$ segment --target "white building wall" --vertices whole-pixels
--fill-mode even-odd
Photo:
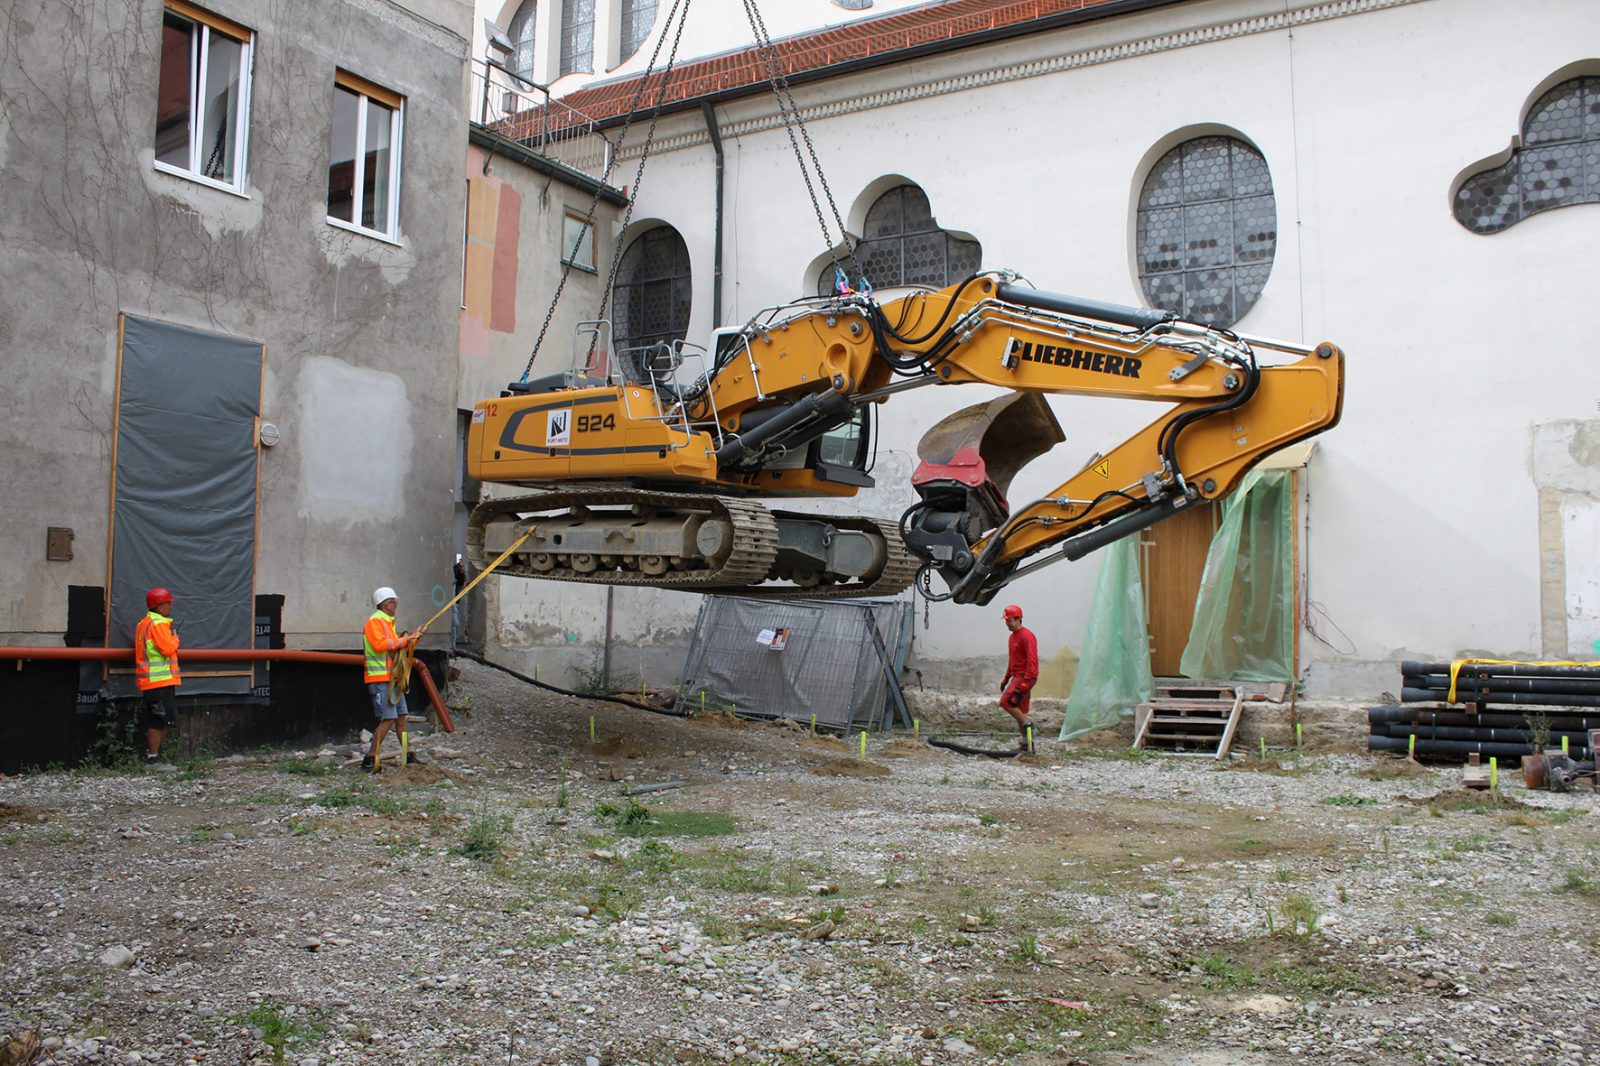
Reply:
[[[1552,648],[1550,580],[1588,602],[1594,569],[1552,576],[1540,564],[1552,537],[1575,562],[1595,547],[1564,542],[1592,527],[1580,492],[1543,524],[1532,449],[1539,426],[1596,417],[1600,366],[1581,316],[1600,282],[1600,205],[1557,209],[1488,238],[1467,232],[1450,214],[1452,186],[1471,164],[1506,148],[1536,92],[1556,70],[1600,53],[1600,21],[1590,0],[1554,0],[1534,8],[1486,0],[1365,0],[1294,7],[1257,0],[1183,5],[804,86],[795,90],[839,206],[859,221],[863,191],[885,175],[900,174],[924,187],[941,225],[979,238],[985,266],[1019,269],[1039,288],[1141,304],[1133,255],[1134,205],[1146,170],[1165,149],[1198,132],[1232,132],[1258,146],[1272,171],[1278,212],[1278,253],[1262,299],[1237,325],[1241,331],[1310,343],[1333,339],[1349,353],[1344,422],[1324,436],[1310,468],[1306,592],[1318,634],[1303,634],[1302,654],[1310,695],[1364,697],[1395,687],[1399,657],[1536,656],[1593,636],[1594,622],[1573,617]],[[725,322],[812,290],[821,240],[788,140],[764,95],[718,109],[727,154]],[[674,223],[689,245],[697,278],[691,340],[711,329],[713,157],[698,114],[664,118],[635,212]],[[1041,493],[1160,412],[1151,405],[1066,399],[1054,404],[1069,439],[1017,479],[1013,500]],[[862,497],[863,509],[894,515],[915,498],[906,481],[918,437],[937,417],[985,397],[971,389],[914,392],[883,408],[880,488]],[[1005,595],[1026,607],[1044,654],[1081,644],[1097,565],[1093,557],[1020,580]],[[1002,637],[994,610],[935,604],[916,651],[928,663],[999,657]],[[1587,452],[1568,449],[1566,463],[1593,463]]]
[[[667,36],[667,20],[673,0],[658,0],[654,27],[637,50],[623,56],[620,46],[622,0],[594,0],[596,19],[593,73],[558,76],[554,59],[544,59],[534,79],[563,94],[603,81],[643,72],[655,53],[657,69],[665,65],[672,48],[672,36]],[[754,38],[741,0],[696,0],[689,9],[678,46],[679,62],[749,47]],[[760,5],[763,22],[770,39],[777,40],[797,34],[868,19],[927,4],[927,0],[877,0],[865,11],[846,11],[825,0],[766,0]],[[475,0],[474,56],[483,56],[486,44],[485,19],[507,29],[523,0]],[[541,0],[538,9],[539,34],[551,47],[540,47],[544,57],[557,56],[563,0]]]

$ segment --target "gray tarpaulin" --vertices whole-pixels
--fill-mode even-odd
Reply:
[[[885,713],[887,689],[884,656],[893,670],[910,625],[909,606],[897,600],[861,600],[811,603],[708,595],[703,600],[679,690],[678,710],[697,712],[703,692],[707,708],[765,717],[784,717],[807,723],[813,713],[820,728],[876,727]]]
[[[164,586],[173,592],[175,627],[185,647],[252,647],[257,469],[256,424],[260,404],[263,349],[259,343],[129,316],[124,316],[115,469],[109,645],[128,646],[151,586]],[[247,669],[243,664],[183,665],[181,693],[244,693],[251,688],[250,676],[201,676]],[[131,677],[113,677],[113,693],[132,692]]]

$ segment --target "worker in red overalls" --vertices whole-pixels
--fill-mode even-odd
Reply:
[[[145,763],[156,763],[166,731],[176,724],[176,708],[175,691],[181,680],[177,654],[181,642],[172,628],[172,594],[164,587],[154,587],[147,594],[147,614],[136,624],[133,640],[136,684],[144,698],[147,747]]]
[[[1002,684],[1001,706],[1017,723],[1021,737],[1019,743],[1024,749],[1031,751],[1030,738],[1031,721],[1029,715],[1031,690],[1037,682],[1039,669],[1037,643],[1034,634],[1022,625],[1023,612],[1019,605],[1011,605],[1004,609],[1003,616],[1005,624],[1010,633],[1007,671]]]

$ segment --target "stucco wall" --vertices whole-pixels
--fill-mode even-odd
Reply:
[[[1533,449],[1549,424],[1594,417],[1600,367],[1576,315],[1594,299],[1600,206],[1574,206],[1539,215],[1491,238],[1468,233],[1450,214],[1453,185],[1468,166],[1507,147],[1535,93],[1555,71],[1600,52],[1600,23],[1586,0],[1517,7],[1486,0],[1394,0],[1303,6],[1235,0],[1187,4],[806,86],[795,90],[840,208],[859,219],[872,184],[894,173],[921,184],[941,225],[981,239],[985,266],[1020,269],[1039,287],[1140,304],[1133,250],[1134,210],[1142,178],[1159,153],[1193,132],[1230,131],[1258,146],[1271,169],[1278,216],[1276,257],[1263,296],[1237,328],[1309,343],[1331,338],[1349,352],[1344,423],[1324,436],[1307,474],[1309,507],[1303,557],[1316,632],[1302,633],[1302,662],[1311,695],[1365,697],[1394,687],[1398,660],[1482,653],[1521,657],[1588,645],[1594,625],[1572,615],[1592,598],[1593,569],[1552,571],[1551,542],[1584,537],[1594,500],[1578,489],[1542,510]],[[727,148],[726,322],[809,290],[821,242],[787,137],[764,96],[718,109]],[[687,240],[696,280],[692,339],[709,330],[712,235],[707,197],[713,166],[699,114],[664,118],[637,211],[673,222]],[[1146,405],[1063,400],[1054,404],[1068,440],[1018,478],[1014,498],[1043,491],[1157,413]],[[1094,557],[1025,578],[1006,595],[1026,606],[1044,655],[1081,646],[1097,563]],[[882,413],[881,487],[862,506],[893,515],[913,498],[901,478],[923,428],[982,395],[929,389],[893,401]],[[932,672],[959,679],[942,665],[1000,654],[999,621],[982,609],[934,605],[916,650]],[[1592,471],[1592,449],[1562,444],[1561,463]],[[1592,555],[1593,544],[1566,544],[1566,560]],[[1570,471],[1561,484],[1588,484]]]
[[[157,0],[67,4],[22,0],[0,14],[0,248],[0,348],[9,377],[1,396],[0,633],[8,640],[53,640],[65,625],[67,584],[105,585],[109,479],[117,358],[117,315],[123,311],[259,341],[266,345],[263,417],[281,427],[282,443],[262,454],[256,591],[286,596],[283,620],[291,645],[346,646],[355,640],[376,584],[394,584],[408,613],[419,614],[435,584],[448,581],[465,126],[463,115],[471,7],[465,0],[376,4],[291,0],[272,5],[217,0],[206,7],[255,31],[248,179],[243,197],[154,170],[151,162],[163,7]],[[390,243],[335,228],[325,221],[333,84],[337,66],[405,96],[400,239]],[[45,526],[68,525],[77,532],[72,562],[44,562]]]

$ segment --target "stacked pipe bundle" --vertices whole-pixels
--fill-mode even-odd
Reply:
[[[1548,729],[1547,746],[1559,747],[1565,738],[1572,759],[1590,758],[1588,729],[1600,729],[1600,665],[1556,665],[1525,663],[1464,663],[1456,673],[1453,696],[1458,707],[1451,706],[1451,664],[1407,661],[1402,663],[1402,703],[1434,706],[1387,705],[1369,709],[1369,749],[1376,751],[1408,751],[1415,736],[1415,754],[1458,758],[1472,753],[1503,758],[1534,754],[1534,728]]]

